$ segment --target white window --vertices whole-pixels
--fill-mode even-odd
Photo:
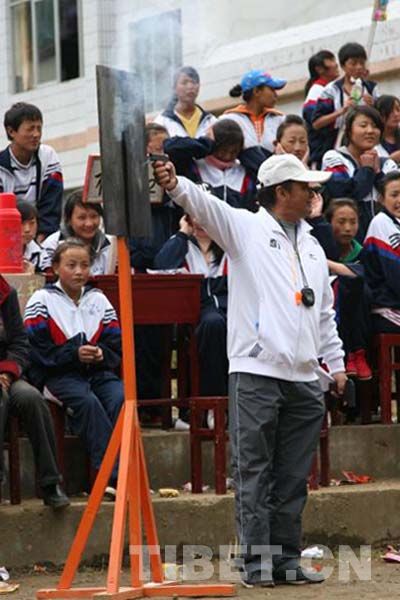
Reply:
[[[131,69],[139,75],[144,83],[145,112],[153,112],[165,107],[171,99],[173,94],[173,84],[174,74],[178,68],[182,66],[182,41],[181,10],[176,10],[163,13],[136,21],[130,25],[130,44],[131,54],[130,59]]]
[[[12,41],[14,74],[14,89],[16,93],[32,89],[46,83],[64,81],[79,77],[81,73],[79,39],[79,0],[10,0]]]

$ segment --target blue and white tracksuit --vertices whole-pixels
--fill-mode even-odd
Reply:
[[[369,224],[371,220],[378,211],[376,202],[378,198],[377,186],[382,178],[388,173],[398,169],[396,163],[391,159],[381,159],[381,170],[378,174],[370,167],[360,166],[349,152],[346,146],[342,146],[339,150],[330,150],[324,154],[322,165],[322,170],[332,172],[331,178],[326,182],[325,186],[329,194],[330,198],[336,198],[349,197],[356,201],[359,209],[359,229],[356,237],[358,241],[362,242],[364,238]]]
[[[42,143],[37,152],[33,155],[31,164],[29,168],[30,180],[24,189],[19,189],[15,172],[17,168],[13,162],[9,146],[0,153],[0,192],[11,192],[16,194],[18,200],[25,200],[31,202],[36,206],[38,213],[38,233],[49,235],[58,229],[60,225],[62,205],[63,187],[63,177],[59,159],[54,149]]]
[[[371,221],[367,232],[363,250],[361,254],[361,260],[364,266],[366,280],[371,290],[372,302],[372,313],[374,328],[377,332],[400,332],[400,221],[384,209]]]
[[[33,383],[41,390],[44,386],[66,406],[71,410],[71,429],[85,441],[93,467],[99,468],[124,399],[123,384],[114,371],[119,369],[121,361],[121,334],[116,312],[104,294],[99,290],[88,287],[83,289],[81,298],[77,306],[57,282],[35,292],[27,303],[24,320],[31,346],[31,370],[29,374]],[[79,359],[78,349],[85,344],[95,345],[101,348],[103,355],[103,361],[93,364],[82,363]],[[116,478],[115,467],[110,481]]]

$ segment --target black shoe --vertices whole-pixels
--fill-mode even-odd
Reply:
[[[323,572],[318,571],[312,568],[304,568],[299,566],[295,569],[291,569],[280,571],[274,571],[273,577],[276,584],[291,584],[295,585],[308,584],[315,584],[324,582],[326,578]]]
[[[241,574],[241,581],[242,585],[246,588],[260,587],[265,588],[271,588],[275,587],[275,582],[271,579],[261,579],[261,573],[257,572],[253,574]]]
[[[47,486],[42,488],[43,499],[44,505],[50,506],[54,509],[59,509],[64,508],[70,505],[70,501],[58,483],[53,485]]]

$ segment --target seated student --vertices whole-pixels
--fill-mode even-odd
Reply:
[[[100,228],[103,215],[103,210],[101,205],[97,203],[82,202],[82,190],[78,190],[69,195],[66,201],[63,212],[63,227],[45,240],[43,246],[47,253],[50,263],[59,244],[67,238],[75,237],[89,246],[91,254],[91,263],[90,274],[93,276],[114,273],[116,260],[114,240],[113,236],[106,235]]]
[[[379,113],[373,108],[369,106],[360,106],[351,110],[346,118],[345,137],[347,143],[336,150],[330,150],[324,155],[322,165],[323,170],[331,172],[332,176],[325,185],[330,198],[350,197],[357,202],[359,215],[359,229],[356,237],[359,242],[363,241],[366,231],[371,220],[377,212],[376,200],[378,195],[376,189],[385,174],[393,170],[397,170],[397,164],[390,159],[380,159],[375,149],[383,130],[383,125]]]
[[[119,369],[121,361],[121,334],[115,310],[102,292],[86,285],[90,274],[91,256],[88,246],[80,240],[71,239],[59,244],[53,256],[51,265],[58,278],[56,283],[35,292],[28,301],[25,312],[25,324],[31,346],[31,380],[40,390],[44,386],[66,406],[72,410],[71,421],[72,431],[85,441],[93,468],[99,469],[112,432],[124,400],[123,384],[114,371]],[[115,484],[117,472],[115,466],[109,483]]]
[[[46,250],[35,240],[37,232],[37,218],[38,214],[35,206],[29,202],[22,201],[17,203],[17,208],[21,216],[22,226],[23,259],[24,263],[24,272],[30,273],[39,272],[43,272],[51,266]]]
[[[372,325],[374,333],[400,333],[400,256],[399,252],[400,242],[400,172],[395,172],[387,174],[382,182],[381,202],[383,207],[382,211],[374,217],[370,224],[367,232],[361,257],[364,266],[366,280],[371,291],[372,299]]]
[[[343,343],[346,354],[346,373],[351,376],[355,376],[361,380],[371,379],[372,373],[366,355],[366,349],[368,348],[371,329],[370,318],[370,294],[365,284],[364,271],[360,262],[361,245],[355,238],[358,228],[358,213],[357,204],[350,198],[339,198],[331,201],[325,215],[332,227],[332,231],[340,251],[339,264],[328,260],[330,272],[338,275],[337,282],[333,284],[336,291],[335,309],[337,313],[338,331]]]
[[[39,242],[59,228],[62,208],[63,180],[60,163],[56,152],[49,146],[41,143],[43,120],[42,112],[36,106],[22,102],[17,102],[5,113],[4,124],[7,136],[11,143],[7,148],[0,153],[0,192],[12,192],[16,194],[18,200],[25,200],[35,205],[38,212],[38,232],[37,237]]]
[[[201,313],[196,332],[199,356],[200,372],[200,395],[207,396],[227,396],[228,372],[228,364],[226,344],[227,326],[227,257],[216,243],[212,241],[205,230],[197,222],[193,221],[185,214],[180,221],[180,231],[167,242],[155,257],[155,266],[159,269],[175,269],[184,267],[191,273],[204,275],[201,291]],[[209,417],[208,422],[210,427],[212,421]]]
[[[167,139],[164,143],[164,149],[176,167],[178,174],[183,175],[195,182],[208,184],[213,189],[213,194],[234,207],[255,210],[256,180],[243,166],[240,162],[240,154],[243,149],[244,138],[241,128],[234,120],[224,119],[214,124],[209,132],[209,137],[201,137],[195,140],[188,137],[178,137]]]
[[[321,93],[311,117],[312,125],[316,133],[313,137],[313,146],[311,150],[312,160],[319,166],[325,152],[336,147],[337,143],[341,143],[338,137],[344,126],[345,116],[350,109],[358,104],[364,104],[372,106],[378,95],[376,83],[365,79],[367,56],[364,47],[357,43],[347,43],[339,49],[338,57],[340,65],[344,73],[344,77],[328,83]],[[357,80],[360,80],[361,87],[359,91]]]
[[[386,95],[381,95],[375,103],[375,108],[377,109],[382,119],[384,126],[384,130],[380,142],[376,148],[379,156],[385,158],[389,157],[398,164],[400,163],[400,100],[396,96]]]
[[[46,402],[39,391],[23,379],[29,363],[29,341],[22,322],[16,290],[9,285],[0,274],[0,486],[3,478],[3,449],[4,433],[8,414],[16,415],[22,420],[24,428],[29,438],[32,447],[38,483],[42,492],[44,504],[56,509],[65,507],[69,505],[69,501],[60,486],[61,479],[57,465],[55,436],[51,414]]]
[[[312,117],[319,98],[326,85],[339,77],[339,68],[334,54],[328,50],[321,50],[309,58],[308,65],[309,73],[310,77],[307,82],[305,88],[305,99],[302,111],[302,115],[307,125],[310,149],[310,164],[313,165],[318,162],[318,157],[321,155],[319,150],[320,136],[317,131],[312,127]]]
[[[297,115],[287,115],[278,128],[274,145],[276,154],[293,154],[307,166],[309,153],[307,128],[304,120]],[[328,259],[333,260],[337,260],[338,256],[338,248],[333,236],[331,227],[323,215],[323,199],[321,195],[320,190],[315,187],[312,193],[310,211],[307,221],[312,227],[311,233],[320,243]]]
[[[200,78],[198,72],[192,66],[183,66],[175,73],[174,80],[174,94],[172,99],[167,108],[160,114],[156,117],[154,122],[164,127],[170,136],[189,136],[194,138],[205,135],[209,127],[216,121],[216,117],[210,113],[202,109],[196,102],[200,89]]]

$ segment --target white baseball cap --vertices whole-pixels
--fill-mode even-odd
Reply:
[[[310,183],[325,183],[331,176],[331,172],[316,171],[310,170],[295,156],[291,154],[281,154],[279,155],[273,155],[262,163],[258,171],[258,179],[263,187],[268,187],[280,184],[286,181],[294,181]]]

